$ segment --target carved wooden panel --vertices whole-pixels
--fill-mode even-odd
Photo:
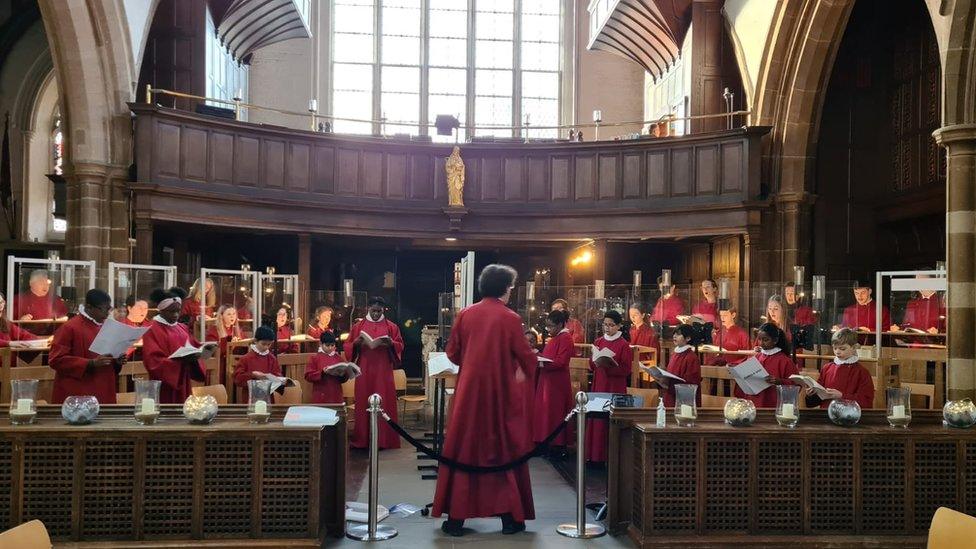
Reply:
[[[212,439],[205,442],[205,462],[207,466],[204,473],[204,504],[203,529],[205,536],[209,534],[246,536],[251,532],[252,482],[253,450],[251,441],[242,439]]]
[[[957,508],[957,459],[955,442],[938,442],[917,440],[914,449],[915,470],[914,481],[914,527],[920,531],[927,531],[930,525],[932,516],[938,507],[943,506]]]
[[[285,145],[283,141],[271,140],[264,140],[264,186],[273,188],[284,187],[284,182],[285,160],[284,156],[285,152]]]
[[[285,175],[287,188],[298,191],[305,191],[309,190],[310,169],[310,149],[309,145],[302,143],[289,143]]]
[[[696,147],[695,151],[696,155],[696,194],[701,195],[714,194],[718,193],[719,179],[718,150],[718,145],[713,146],[704,146]]]
[[[647,169],[646,174],[647,186],[647,197],[661,197],[666,196],[667,190],[667,182],[669,178],[668,164],[669,160],[669,156],[667,151],[655,151],[647,154]]]
[[[575,164],[575,184],[574,188],[576,201],[593,199],[594,195],[596,163],[593,156],[577,156]]]
[[[687,196],[692,194],[693,188],[694,167],[693,163],[694,157],[690,148],[679,148],[671,150],[671,160],[670,164],[671,172],[671,196]]]
[[[571,198],[570,157],[553,157],[551,165],[551,174],[552,196],[552,200],[562,200]]]
[[[803,452],[802,443],[797,440],[760,440],[758,444],[758,453],[756,471],[758,476],[757,483],[757,528],[763,532],[790,534],[801,531],[803,526],[803,509],[805,504],[802,493],[802,484],[795,481],[803,475]]]
[[[749,523],[749,513],[752,503],[749,491],[751,476],[749,461],[750,445],[748,440],[736,439],[713,439],[705,441],[705,461],[704,482],[705,504],[703,526],[706,532],[748,531]]]
[[[12,444],[11,440],[0,440],[0,502],[11,502],[12,482],[13,484]],[[10,505],[6,503],[0,505],[0,528],[6,528],[11,522],[11,512]]]
[[[214,131],[210,133],[210,170],[212,181],[215,183],[232,184],[234,175],[234,135],[227,133]]]
[[[345,149],[338,149],[338,163],[336,193],[342,195],[356,195],[359,188],[359,184],[360,152],[357,150]]]
[[[146,536],[152,538],[174,538],[187,537],[191,534],[193,507],[184,503],[193,499],[194,481],[194,443],[192,439],[151,439],[146,442],[146,461],[144,487],[144,509],[143,528]]]
[[[623,155],[622,194],[622,198],[627,199],[634,199],[641,198],[641,155],[636,153]]]
[[[362,159],[363,172],[362,179],[362,195],[372,197],[380,197],[383,195],[382,190],[383,153],[368,151],[364,151]]]
[[[817,534],[848,531],[852,530],[854,513],[854,444],[852,440],[837,439],[839,440],[814,440],[810,442],[811,493],[810,498],[810,528]]]
[[[242,136],[238,136],[235,146],[234,160],[235,174],[234,180],[236,184],[247,186],[256,186],[259,182],[260,173],[259,169],[260,163],[260,143],[258,139]]]
[[[745,182],[743,178],[745,174],[743,163],[745,160],[742,143],[726,143],[721,146],[721,180],[722,184],[721,193],[732,193],[741,192],[744,188]]]
[[[619,157],[615,155],[599,155],[599,162],[598,185],[598,199],[604,200],[618,198],[617,186],[618,180],[618,167]]]
[[[407,159],[406,155],[398,154],[390,154],[386,156],[387,162],[386,180],[387,190],[387,196],[391,198],[405,198],[407,185],[409,174],[407,167]]]
[[[85,442],[82,502],[82,513],[85,519],[82,523],[82,537],[87,540],[129,538],[133,536],[133,519],[134,455],[135,444],[133,440],[90,440]]]
[[[328,147],[315,147],[314,151],[315,161],[314,177],[312,183],[311,190],[315,192],[331,194],[335,191],[335,149]]]
[[[550,193],[548,181],[548,168],[549,164],[547,158],[543,157],[529,157],[527,160],[527,192],[529,201],[545,201],[549,199]]]
[[[664,533],[696,532],[697,528],[698,444],[696,439],[666,438],[652,438],[650,442],[650,463],[652,479],[652,507],[649,518],[649,525],[654,531]]]
[[[525,198],[523,175],[523,160],[520,158],[506,158],[504,161],[504,201],[523,201]]]
[[[64,496],[73,494],[74,480],[74,442],[70,440],[63,440],[39,438],[25,442],[23,453],[22,521],[26,522],[35,519],[42,520],[52,538],[63,538],[69,536],[72,530],[71,510],[72,506],[72,499]]]
[[[641,511],[633,513],[631,519],[631,523],[640,531],[643,527],[644,523],[643,519],[644,515],[643,510],[653,505],[646,497],[647,495],[646,484],[651,480],[649,475],[645,474],[647,463],[646,456],[648,449],[648,445],[642,433],[635,430],[632,433],[632,446],[634,450],[632,477],[634,481],[632,485],[633,490],[632,495],[632,509]]]
[[[261,530],[264,535],[275,535],[286,536],[308,531],[308,511],[310,503],[309,493],[307,487],[312,468],[312,443],[308,440],[266,440],[263,445],[262,493],[261,510]]]
[[[183,127],[181,133],[181,160],[184,179],[204,183],[208,181],[208,133],[203,130],[187,127]]]
[[[861,509],[861,529],[866,532],[882,533],[892,531],[903,531],[905,524],[905,505],[907,480],[906,475],[906,443],[896,441],[865,441],[862,446],[861,481],[862,504]]]
[[[501,159],[497,158],[486,158],[481,161],[480,177],[481,195],[482,200],[492,202],[501,200],[502,194],[502,174]]]
[[[161,122],[156,125],[156,133],[153,145],[156,152],[154,163],[157,176],[164,177],[180,178],[179,170],[181,165],[180,156],[182,149],[180,145],[180,125]]]
[[[434,180],[433,171],[433,157],[425,155],[411,155],[412,169],[411,192],[411,198],[420,199],[428,199],[434,197],[433,184]]]

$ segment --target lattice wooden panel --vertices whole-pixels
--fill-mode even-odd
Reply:
[[[848,532],[854,529],[854,443],[849,440],[814,440],[810,442],[811,492],[811,528],[815,533],[832,532]]]
[[[655,531],[674,531],[695,532],[697,519],[697,480],[698,445],[696,440],[680,440],[669,438],[652,439],[650,445],[652,456],[652,472],[653,478],[651,500],[650,526]]]
[[[760,531],[778,533],[795,533],[803,529],[803,510],[804,502],[802,498],[803,455],[801,442],[797,440],[785,440],[762,440],[758,442],[757,517],[757,527]]]
[[[645,509],[644,492],[645,484],[647,480],[644,473],[645,459],[647,449],[645,443],[643,434],[634,428],[632,435],[632,443],[635,450],[633,472],[634,486],[633,488],[631,522],[636,529],[640,531],[643,525],[643,513]]]
[[[143,526],[146,539],[170,537],[189,537],[192,532],[192,511],[194,468],[194,441],[191,439],[147,440],[144,500],[144,511]]]
[[[204,533],[218,537],[222,535],[249,535],[251,528],[253,441],[249,439],[243,440],[212,439],[205,442],[205,460],[206,466],[204,486]]]
[[[956,494],[957,484],[957,459],[955,442],[937,442],[916,440],[915,444],[914,521],[915,530],[928,531],[933,514],[938,507],[943,506],[957,508]]]
[[[707,440],[705,451],[705,508],[704,527],[706,531],[748,531],[748,526],[750,501],[749,496],[750,473],[749,475],[750,444],[748,440],[719,440]]]
[[[10,440],[0,440],[0,531],[12,526],[10,513],[11,511],[9,503],[11,501],[12,479],[13,475],[12,468],[12,459],[13,445]]]
[[[861,527],[864,532],[883,533],[904,533],[905,527],[906,475],[906,446],[905,442],[887,441],[865,441],[862,445],[861,476],[862,495],[861,516]]]
[[[263,474],[261,520],[263,535],[279,535],[299,536],[308,531],[308,510],[309,498],[311,440],[269,440],[264,442],[263,455]]]
[[[965,512],[969,514],[976,514],[976,442],[966,443],[965,466],[965,503],[966,507]]]
[[[82,539],[88,540],[120,538],[131,538],[133,534],[133,522],[132,511],[134,484],[134,440],[103,440],[95,439],[86,441],[85,446],[82,503]]]
[[[50,535],[56,538],[65,538],[71,535],[73,482],[74,476],[74,443],[70,440],[52,440],[40,438],[25,441],[23,469],[23,522],[38,519],[44,523]]]

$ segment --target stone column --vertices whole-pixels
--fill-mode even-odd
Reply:
[[[792,266],[801,265],[810,268],[811,264],[810,259],[811,226],[810,213],[812,202],[812,195],[804,192],[785,192],[777,195],[775,199],[780,231],[779,242],[781,251],[779,264],[771,275],[778,280],[792,280]]]
[[[947,377],[948,399],[973,398],[976,394],[976,376],[974,370],[976,355],[976,182],[976,124],[960,124],[941,128],[933,133],[937,143],[947,149],[947,216],[946,220],[947,246],[946,254],[948,283],[947,302],[948,368]]]
[[[97,285],[104,288],[108,261],[130,262],[128,198],[125,186],[127,172],[124,167],[93,163],[72,163],[66,169],[67,193],[67,220],[68,226],[65,245],[65,259],[95,261],[98,276]]]

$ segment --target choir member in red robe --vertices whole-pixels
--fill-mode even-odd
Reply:
[[[0,293],[0,347],[9,347],[10,341],[21,341],[39,339],[43,339],[45,336],[38,336],[27,330],[21,328],[17,325],[7,320],[5,313],[6,302],[2,293]]]
[[[585,331],[581,322],[572,316],[572,312],[566,300],[560,298],[555,300],[552,305],[551,310],[565,311],[569,317],[566,326],[572,338],[573,344],[580,344],[585,342]],[[578,356],[580,352],[574,352],[574,356]]]
[[[244,402],[248,400],[248,380],[255,379],[265,379],[272,376],[281,376],[281,369],[276,356],[270,351],[275,341],[275,332],[267,326],[261,326],[255,332],[254,340],[249,349],[248,353],[237,362],[234,373],[234,384],[244,390]]]
[[[344,362],[343,357],[336,351],[336,340],[332,332],[326,331],[320,335],[320,347],[318,351],[306,364],[305,379],[312,384],[312,393],[311,402],[321,404],[344,404],[342,385],[348,378],[345,373],[335,374],[325,371],[330,367]]]
[[[182,300],[174,295],[161,300],[158,307],[159,313],[155,316],[149,329],[143,336],[143,361],[150,379],[161,381],[159,403],[179,404],[184,402],[192,392],[191,381],[206,382],[206,370],[200,358],[174,359],[169,358],[176,350],[188,343],[195,347],[200,347],[200,343],[190,334],[186,326],[178,321],[182,310]],[[217,346],[213,342],[210,347]]]
[[[569,316],[565,311],[555,310],[549,312],[546,324],[547,330],[551,335],[539,357],[547,360],[540,360],[538,366],[533,418],[533,441],[537,443],[543,442],[564,419],[575,404],[572,393],[569,367],[570,359],[576,355],[572,337],[566,325]],[[565,447],[567,442],[565,429],[550,443],[555,447]]]
[[[695,332],[690,325],[679,325],[672,336],[674,345],[666,371],[681,378],[684,384],[701,385],[701,365],[697,354],[691,342]],[[676,380],[662,376],[654,379],[660,387],[666,408],[671,408],[675,407],[675,386]],[[699,390],[696,394],[696,400],[699,407],[701,402],[701,395]]]
[[[767,302],[766,321],[777,326],[783,333],[786,341],[790,349],[793,349],[793,330],[787,313],[787,309],[783,297],[778,295],[772,295]],[[802,367],[802,359],[797,358],[796,363],[798,369]],[[760,346],[757,335],[756,346]],[[803,349],[795,349],[799,353]],[[785,354],[789,355],[790,351]]]
[[[239,324],[237,309],[230,305],[221,305],[217,312],[216,322],[209,327],[205,335],[205,340],[211,342],[216,341],[219,346],[219,383],[224,383],[226,379],[227,350],[230,342],[237,341],[244,337]],[[236,348],[235,354],[244,352],[241,348]]]
[[[277,311],[276,315],[277,337],[276,348],[278,354],[295,353],[299,352],[299,347],[297,343],[289,341],[293,334],[291,326],[290,307],[286,306],[282,306]]]
[[[791,324],[799,326],[808,326],[815,325],[817,322],[815,314],[812,308],[807,305],[797,296],[795,282],[789,282],[785,284],[783,296],[788,310],[787,316],[790,320]]]
[[[946,308],[942,297],[933,290],[920,290],[907,304],[901,326],[895,324],[890,327],[891,331],[900,331],[910,328],[921,330],[933,334],[944,333],[945,329]],[[915,278],[923,279],[930,278],[930,275],[919,275]]]
[[[36,270],[31,273],[29,280],[29,291],[25,292],[14,297],[13,304],[13,317],[22,321],[56,319],[66,318],[68,311],[67,306],[60,296],[49,291],[52,283],[46,270]]]
[[[125,303],[125,309],[126,315],[119,321],[125,324],[134,327],[145,327],[149,325],[151,320],[147,319],[149,308],[147,300],[137,299],[134,294],[127,297]]]
[[[125,357],[119,358],[106,355],[100,356],[88,350],[111,309],[111,299],[108,294],[101,290],[93,289],[86,293],[84,306],[80,309],[79,313],[59,328],[53,337],[49,359],[50,366],[55,372],[52,400],[52,404],[60,404],[69,396],[94,395],[101,404],[116,404],[117,376]]]
[[[539,335],[534,330],[530,329],[524,331],[524,335],[527,342],[534,351],[538,352],[539,348]]]
[[[653,348],[660,350],[658,336],[654,329],[649,323],[643,307],[637,304],[632,304],[629,309],[629,316],[631,323],[629,334],[631,345]]]
[[[855,283],[854,291],[855,303],[847,307],[844,311],[842,325],[833,327],[835,331],[840,327],[847,327],[857,331],[875,331],[878,327],[876,316],[876,305],[872,298],[872,288],[865,282]],[[887,307],[882,306],[881,328],[892,326],[889,312]]]
[[[516,279],[516,273],[510,266],[489,265],[479,274],[478,285],[481,301],[461,311],[455,318],[447,348],[448,358],[460,367],[442,454],[453,461],[476,466],[500,466],[518,459],[533,449],[530,419],[533,394],[532,376],[537,367],[537,356],[525,341],[519,316],[506,306]],[[442,464],[439,469],[432,513],[435,518],[447,513],[448,519],[442,525],[442,531],[453,536],[462,535],[463,519],[479,517],[501,517],[505,535],[525,530],[524,520],[535,519],[528,464],[524,463],[507,471],[479,474],[467,473]]]
[[[623,319],[619,312],[611,310],[605,313],[603,323],[604,335],[596,340],[593,345],[596,349],[610,349],[614,354],[613,360],[603,356],[596,362],[591,360],[589,366],[594,375],[590,391],[595,392],[618,393],[625,394],[632,369],[633,356],[630,344],[622,335]],[[587,420],[585,451],[587,461],[598,463],[607,462],[609,429],[606,419]]]
[[[750,400],[759,408],[775,408],[777,403],[777,396],[776,385],[793,385],[788,376],[797,374],[798,370],[795,363],[789,356],[790,348],[783,331],[774,324],[766,323],[759,328],[757,340],[759,345],[759,351],[756,356],[769,375],[764,380],[772,385],[756,395],[746,395],[737,385],[734,392],[736,397]]]
[[[399,368],[404,345],[400,332],[396,324],[385,318],[386,303],[381,297],[372,297],[368,303],[368,313],[366,317],[351,327],[349,335],[348,358],[359,366],[362,372],[355,383],[355,427],[350,440],[350,446],[354,448],[368,448],[369,442],[368,398],[373,394],[379,394],[382,399],[384,409],[393,421],[397,421],[397,401],[393,374],[393,370]],[[397,434],[384,422],[380,422],[378,439],[380,448],[400,448],[400,440]],[[366,335],[373,339],[366,339]]]
[[[651,315],[651,321],[660,323],[664,326],[673,326],[679,324],[677,316],[685,313],[685,306],[682,300],[676,293],[676,289],[674,285],[665,287],[662,279],[658,276],[658,284],[661,292],[661,296],[655,305]]]
[[[183,308],[181,312],[181,317],[185,319],[193,330],[194,333],[199,333],[199,324],[201,320],[201,313],[207,320],[213,317],[216,300],[216,293],[211,279],[206,278],[202,285],[199,279],[190,287],[189,295],[183,301]]]
[[[713,333],[712,342],[727,351],[743,351],[751,349],[748,332],[737,324],[737,310],[734,306],[720,312],[721,325]],[[716,365],[737,364],[748,357],[732,354],[709,354],[705,364]]]
[[[692,314],[701,317],[705,323],[712,322],[713,326],[719,322],[719,315],[717,297],[718,287],[714,280],[706,279],[701,282],[701,287],[702,299],[692,308]]]
[[[849,328],[842,328],[833,334],[831,341],[835,356],[833,360],[823,365],[820,372],[819,382],[830,393],[829,398],[824,399],[818,396],[812,388],[806,388],[806,398],[808,406],[815,406],[819,404],[821,408],[827,408],[831,399],[855,400],[863,410],[873,407],[875,389],[871,374],[858,361],[857,348],[859,347],[857,334]]]
[[[331,306],[320,306],[315,310],[314,317],[314,322],[310,324],[307,330],[307,335],[319,342],[321,335],[325,332],[329,332],[336,335],[330,325],[334,311]]]

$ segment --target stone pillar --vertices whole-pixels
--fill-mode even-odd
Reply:
[[[947,324],[948,366],[947,379],[949,399],[972,398],[976,395],[976,375],[973,368],[976,363],[976,183],[976,124],[961,124],[943,127],[933,133],[937,143],[947,149],[947,216],[946,220],[947,248],[946,252],[948,285],[947,300]]]
[[[309,302],[311,279],[311,235],[307,234],[298,234],[298,309],[296,316],[305,320],[306,327],[314,321],[309,314]]]
[[[72,163],[66,169],[67,193],[67,219],[68,227],[65,244],[65,259],[95,261],[97,272],[97,287],[104,287],[106,282],[107,263],[111,261],[125,263],[130,261],[128,196],[125,187],[127,172],[123,167],[92,163]]]
[[[792,280],[792,268],[796,265],[801,265],[807,267],[809,272],[811,264],[810,257],[811,227],[810,212],[812,204],[812,195],[804,192],[798,193],[789,192],[778,194],[775,199],[780,231],[779,242],[781,251],[779,264],[772,276],[777,280]]]

